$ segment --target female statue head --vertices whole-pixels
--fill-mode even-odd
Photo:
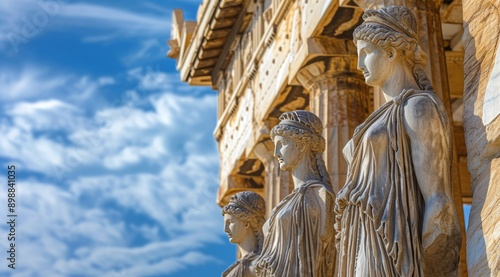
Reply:
[[[253,252],[259,254],[262,246],[263,238],[262,227],[265,221],[265,202],[263,198],[255,192],[244,191],[236,194],[231,197],[229,203],[221,209],[225,220],[225,230],[228,234],[229,238],[232,243],[240,244],[241,243],[250,236],[254,236],[256,242]]]
[[[421,90],[433,90],[431,83],[423,70],[426,63],[426,55],[418,44],[417,27],[416,18],[408,8],[399,6],[384,7],[379,10],[366,10],[363,16],[364,22],[354,30],[354,43],[358,46],[358,53],[361,47],[367,46],[367,51],[377,51],[379,48],[384,50],[389,59],[395,57],[408,68],[414,77]],[[375,61],[365,60],[366,71],[364,70],[366,80],[368,85],[379,85],[373,76],[366,75],[383,74],[388,67],[379,61]],[[376,70],[369,70],[370,65],[376,67]],[[363,56],[358,58],[362,60]],[[368,63],[373,62],[373,65]]]
[[[280,117],[281,122],[271,130],[271,137],[275,144],[275,156],[279,161],[281,169],[293,171],[303,159],[309,159],[310,170],[320,177],[320,180],[327,184],[331,184],[331,182],[322,158],[322,154],[325,149],[325,141],[322,135],[322,122],[316,115],[311,112],[303,110],[295,110],[297,111],[285,112]]]

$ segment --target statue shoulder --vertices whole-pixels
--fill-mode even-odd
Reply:
[[[312,205],[318,207],[323,206],[328,202],[333,201],[333,193],[331,189],[328,185],[322,182],[320,182],[313,184],[309,185],[305,192],[305,198],[309,205],[314,203],[317,205]]]
[[[405,126],[410,133],[416,132],[433,127],[442,128],[442,124],[448,121],[446,112],[442,102],[434,92],[424,91],[419,91],[405,100],[404,105],[404,112]]]

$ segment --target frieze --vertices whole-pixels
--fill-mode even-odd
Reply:
[[[251,92],[248,88],[243,96],[239,98],[238,105],[234,105],[234,110],[229,120],[225,126],[221,137],[219,143],[221,146],[220,152],[224,154],[221,157],[221,169],[220,167],[221,176],[229,176],[235,169],[237,162],[245,152],[246,144],[250,140],[252,133],[252,126],[253,118],[252,114],[254,102]]]

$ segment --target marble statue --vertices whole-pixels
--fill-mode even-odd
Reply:
[[[280,116],[280,123],[272,129],[271,136],[275,145],[274,155],[278,160],[281,170],[290,171],[292,176],[295,188],[290,195],[286,196],[273,210],[270,217],[264,226],[264,242],[262,252],[256,263],[257,276],[273,276],[277,277],[286,276],[331,276],[334,263],[334,235],[333,230],[334,216],[333,212],[334,198],[329,176],[326,170],[322,156],[325,146],[325,141],[322,135],[322,124],[319,118],[309,111],[299,110],[285,113]]]
[[[223,207],[222,212],[224,219],[225,232],[228,234],[230,242],[237,244],[241,258],[229,267],[222,275],[222,277],[251,277],[255,276],[254,262],[262,247],[263,238],[262,227],[265,221],[265,202],[261,196],[254,192],[244,191],[236,194],[231,197],[229,203]]]
[[[358,53],[358,69],[362,71],[367,85],[380,87],[387,102],[368,117],[355,131],[353,137],[344,149],[344,155],[349,165],[345,186],[338,193],[335,206],[336,243],[338,252],[338,276],[456,276],[461,242],[459,222],[451,191],[451,170],[452,148],[450,123],[443,103],[436,95],[430,81],[424,71],[426,56],[418,44],[416,19],[408,8],[391,6],[376,10],[366,10],[363,16],[364,22],[354,30],[354,39]]]

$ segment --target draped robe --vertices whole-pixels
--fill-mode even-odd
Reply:
[[[222,273],[222,277],[246,277],[250,276],[249,272],[249,268],[252,261],[254,261],[257,256],[255,253],[249,253],[244,257],[240,259],[233,264]]]
[[[264,277],[320,277],[332,275],[334,260],[333,210],[334,198],[333,192],[329,186],[319,181],[309,181],[297,188],[276,206],[267,222],[268,232],[265,236],[262,253],[257,261],[257,276]],[[319,191],[325,191],[325,212],[322,212]]]
[[[411,145],[404,126],[404,104],[412,97],[429,97],[440,115],[441,127],[445,138],[449,140],[450,130],[444,107],[441,102],[433,92],[408,90],[379,108],[361,125],[356,130],[353,137],[343,150],[349,165],[346,183],[337,196],[335,210],[336,241],[339,260],[337,275],[342,277],[357,276],[423,276],[423,252],[421,238],[422,225],[425,208],[424,201],[417,182],[412,161]]]

